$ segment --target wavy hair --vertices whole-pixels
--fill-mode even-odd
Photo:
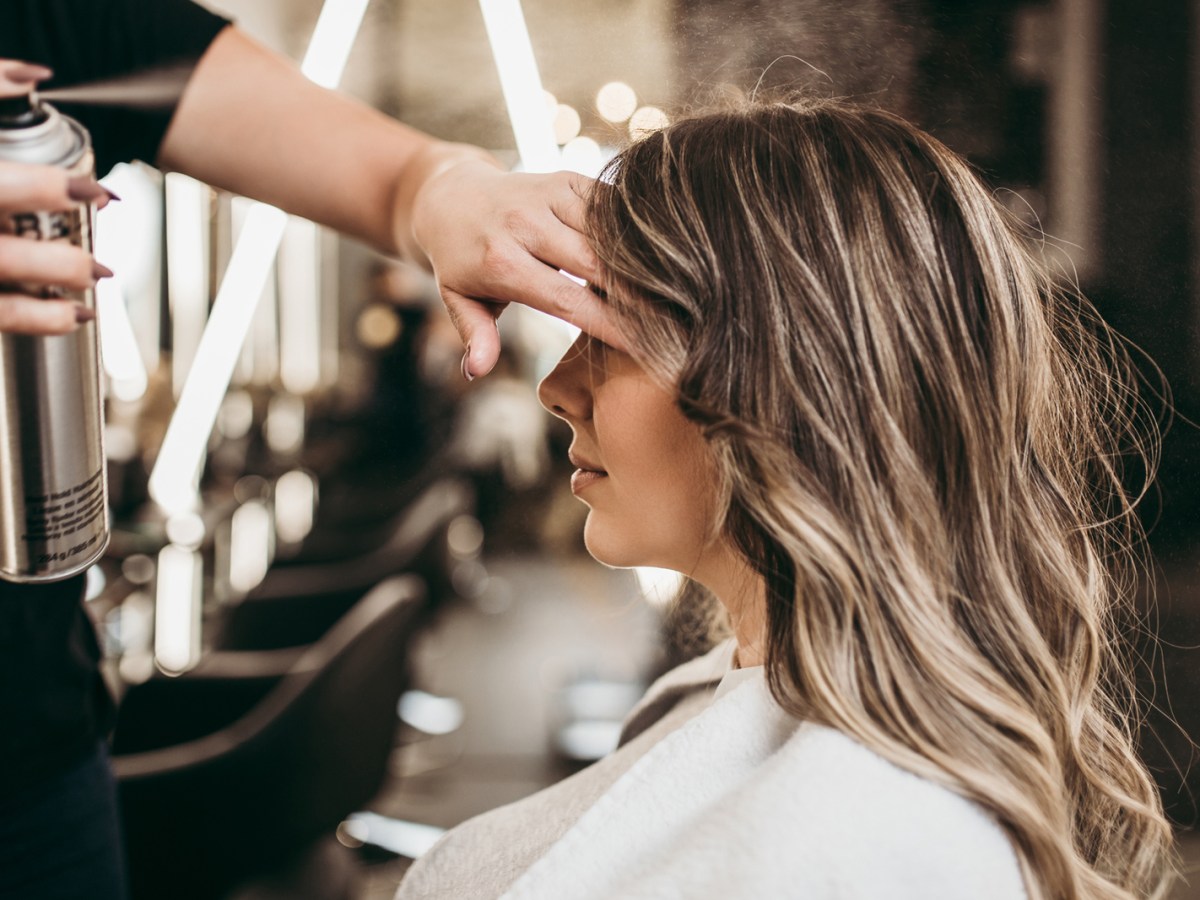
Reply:
[[[1132,601],[1140,535],[1124,473],[1131,458],[1148,485],[1157,459],[1157,430],[1143,403],[1125,344],[1077,292],[1063,287],[964,160],[929,135],[894,115],[837,101],[765,103],[685,119],[632,145],[612,162],[588,199],[589,233],[605,274],[600,284],[644,367],[671,387],[684,414],[700,426],[717,463],[723,512],[714,529],[728,538],[766,585],[766,667],[773,696],[792,715],[838,728],[896,764],[972,799],[990,812],[1010,836],[1031,898],[1126,898],[1165,895],[1171,876],[1171,833],[1154,786],[1135,751],[1136,704],[1119,630]]]

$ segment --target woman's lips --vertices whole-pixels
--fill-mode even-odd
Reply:
[[[607,477],[607,472],[601,469],[580,453],[573,447],[568,450],[568,457],[571,463],[577,467],[571,478],[571,486],[573,493],[578,494],[600,480]]]
[[[602,479],[607,478],[607,473],[600,471],[585,469],[578,469],[571,475],[571,488],[573,493],[578,494],[595,483]]]

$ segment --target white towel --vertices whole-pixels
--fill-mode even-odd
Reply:
[[[613,898],[792,898],[852,900],[859,898],[1014,900],[1026,897],[1016,859],[1006,835],[981,808],[940,786],[902,770],[837,731],[792,719],[775,704],[760,670],[731,672],[712,706],[661,741],[640,759],[503,895],[505,900],[609,900]]]

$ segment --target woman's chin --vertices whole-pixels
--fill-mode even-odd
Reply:
[[[638,547],[637,542],[627,534],[614,533],[612,529],[599,526],[593,521],[595,514],[589,514],[584,530],[584,541],[586,549],[593,558],[604,565],[615,568],[628,568],[655,565],[648,560],[644,547]]]

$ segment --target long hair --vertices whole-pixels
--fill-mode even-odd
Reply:
[[[893,762],[981,804],[1009,834],[1032,898],[1162,896],[1170,883],[1170,834],[1156,790],[1134,749],[1135,700],[1117,624],[1130,606],[1139,534],[1123,463],[1133,458],[1149,483],[1158,441],[1124,345],[1077,292],[1063,288],[967,164],[935,139],[894,115],[833,101],[764,104],[685,119],[634,144],[611,163],[588,199],[589,234],[605,273],[602,286],[642,365],[673,388],[681,411],[700,426],[717,463],[722,514],[713,531],[728,538],[766,585],[766,671],[773,696],[792,715],[839,729]]]

